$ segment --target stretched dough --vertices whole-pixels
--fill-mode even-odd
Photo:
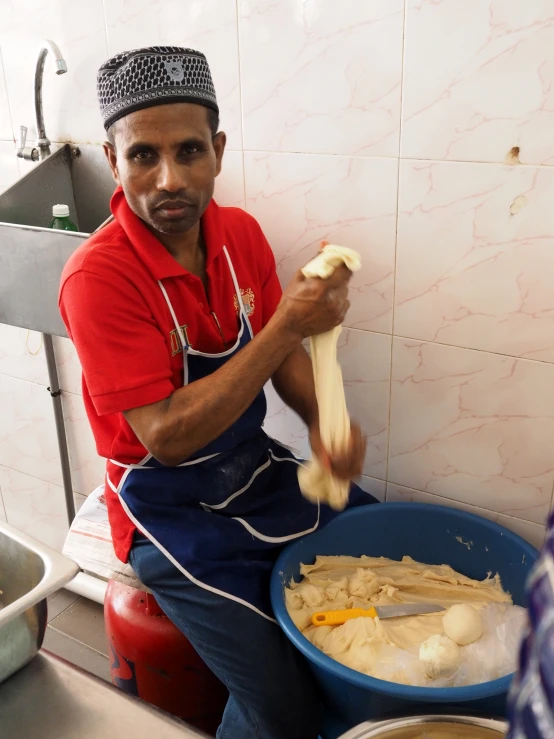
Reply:
[[[323,446],[332,453],[339,453],[347,447],[350,439],[350,420],[346,406],[341,369],[336,358],[338,338],[341,332],[341,325],[330,331],[310,338],[310,348],[316,395],[319,407],[320,430]],[[349,481],[336,478],[323,465],[315,455],[305,467],[299,467],[298,475],[299,485],[304,497],[313,502],[322,501],[337,510],[343,510],[348,500],[350,485]],[[302,269],[303,276],[328,279],[337,267],[344,263],[351,271],[358,271],[361,266],[360,254],[348,248],[334,245],[326,245],[319,254]]]

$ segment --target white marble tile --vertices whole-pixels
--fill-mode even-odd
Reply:
[[[216,178],[214,196],[219,205],[239,207],[244,209],[245,205],[243,157],[242,151],[226,151],[224,155],[221,174]]]
[[[461,163],[429,163],[401,161],[395,319],[395,334],[415,338],[554,362],[554,297],[551,276],[554,272],[554,210],[552,206],[554,187],[554,169]]]
[[[86,496],[103,482],[105,471],[105,460],[98,456],[94,439],[86,413],[82,396],[65,392],[62,397],[64,417],[70,458],[73,491]]]
[[[264,426],[265,432],[271,437],[290,447],[295,454],[304,459],[311,458],[307,429],[301,420],[279,397],[270,382],[265,385],[265,390],[268,408]]]
[[[392,159],[368,159],[337,156],[293,154],[264,154],[245,152],[246,207],[259,221],[274,251],[281,283],[285,286],[296,271],[318,252],[321,239],[356,249],[362,254],[362,270],[353,277],[350,292],[351,307],[344,325],[363,329],[391,333],[392,322],[393,278],[395,253],[397,184],[397,161]]]
[[[62,485],[61,472],[51,397],[45,386],[0,374],[0,464],[57,485]]]
[[[542,548],[546,530],[546,526],[497,513],[471,505],[467,505],[453,500],[388,483],[386,496],[387,502],[413,502],[440,505],[451,507],[481,516],[499,524],[519,535],[538,549]]]
[[[68,527],[63,488],[9,468],[0,465],[0,484],[8,523],[12,525],[17,529],[39,541],[60,551],[64,543]]]
[[[53,336],[53,341],[60,388],[65,392],[82,395],[82,370],[75,347],[69,338]]]
[[[33,88],[35,67],[40,41],[51,38],[59,47],[67,63],[68,71],[62,75],[56,75],[52,56],[48,53],[44,73],[43,97],[46,133],[52,141],[69,141],[96,142],[104,140],[103,129],[96,96],[96,74],[99,67],[108,57],[104,14],[102,0],[88,0],[84,2],[69,0],[58,0],[54,3],[46,3],[41,0],[26,0],[24,7],[15,0],[4,0],[2,4],[2,22],[0,26],[0,42],[13,126],[16,136],[21,124],[28,126],[28,140],[33,143],[36,135]]]
[[[9,104],[2,61],[1,50],[0,51],[0,139],[5,140],[13,140],[14,136],[9,108]]]
[[[364,476],[363,476],[358,480],[356,481],[359,487],[360,487],[366,492],[372,495],[381,502],[385,502],[386,492],[386,481]]]
[[[0,141],[0,193],[6,190],[19,179],[19,171],[15,145],[13,141]]]
[[[553,3],[540,0],[442,0],[407,0],[406,36],[404,62],[403,113],[401,152],[403,157],[503,162],[512,147],[520,147],[520,160],[524,163],[554,163],[554,17]]]
[[[238,44],[236,0],[162,0],[110,0],[105,6],[109,52],[111,56],[125,50],[154,45],[175,45],[197,49],[205,54],[210,65],[220,109],[221,127],[227,133],[231,149],[240,149],[242,144]]]
[[[48,385],[48,374],[42,338],[40,333],[0,323],[0,373],[46,386]]]
[[[398,156],[398,148],[404,0],[343,0],[339,7],[334,3],[297,0],[239,0],[240,57],[245,149],[381,156]]]
[[[358,422],[367,438],[367,453],[363,471],[365,475],[382,479],[386,478],[386,465],[388,434],[391,354],[391,336],[363,331],[344,329],[339,339],[337,355],[342,371],[347,404],[352,420]]]
[[[552,453],[552,439],[554,435],[554,367],[548,364],[439,345],[394,338],[393,353],[388,481],[543,525],[549,511],[554,479],[554,459]]]
[[[86,500],[88,495],[84,495],[79,493],[74,493],[75,510],[78,512]]]
[[[338,357],[342,370],[347,403],[352,419],[358,423],[367,437],[367,451],[363,472],[367,477],[384,478],[386,473],[391,343],[391,337],[357,330],[344,329],[338,343]],[[265,429],[268,434],[289,446],[301,457],[307,458],[311,457],[307,430],[300,418],[280,400],[269,383],[266,387],[266,396],[268,400],[268,413],[266,418]]]

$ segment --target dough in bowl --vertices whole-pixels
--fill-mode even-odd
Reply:
[[[447,636],[439,634],[435,634],[421,644],[419,651],[419,658],[422,663],[426,673],[432,679],[451,677],[456,671],[460,665],[462,658],[461,651],[457,644]]]
[[[483,626],[481,617],[477,610],[468,603],[461,603],[451,607],[443,617],[443,624],[445,635],[459,646],[466,646],[478,640],[483,635]]]

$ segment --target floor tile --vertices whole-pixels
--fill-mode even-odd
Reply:
[[[108,656],[108,648],[104,625],[103,609],[101,605],[87,599],[80,598],[53,620],[51,624],[54,629],[105,656]]]
[[[48,600],[48,622],[50,623],[78,600],[78,596],[66,590],[61,590],[51,596]]]
[[[56,655],[106,681],[110,681],[109,665],[109,661],[107,657],[61,633],[49,626],[47,630],[43,647],[52,654]]]

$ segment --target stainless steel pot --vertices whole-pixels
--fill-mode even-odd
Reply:
[[[361,724],[340,737],[340,739],[499,739],[507,734],[507,725],[504,721],[474,717],[443,715],[422,715],[413,717],[388,720],[376,723],[372,722]]]

